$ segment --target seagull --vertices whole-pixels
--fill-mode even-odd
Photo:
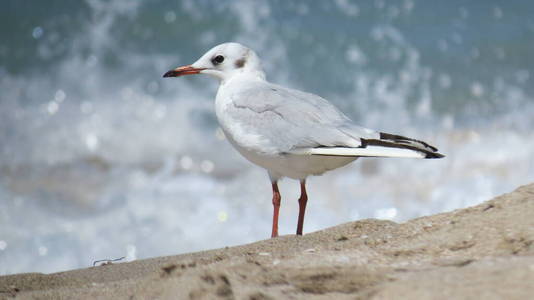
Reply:
[[[422,141],[398,135],[371,130],[357,125],[331,103],[319,96],[267,82],[259,57],[253,50],[238,43],[229,42],[221,44],[211,49],[192,64],[179,67],[165,73],[162,77],[177,77],[196,74],[207,74],[219,80],[219,85],[215,101],[215,111],[220,126],[228,140],[239,153],[253,163],[267,170],[272,186],[273,219],[271,237],[278,237],[278,221],[281,196],[278,186],[279,179],[286,177],[300,181],[301,194],[298,200],[299,210],[296,234],[302,236],[304,219],[308,197],[306,191],[306,178],[311,175],[320,175],[328,171],[342,167],[361,157],[443,158],[436,148]]]

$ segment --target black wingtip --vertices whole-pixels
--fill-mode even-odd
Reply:
[[[428,159],[436,159],[443,158],[446,156],[442,154],[437,152],[427,152],[425,158]]]
[[[389,140],[398,143],[409,142],[413,142],[418,143],[434,152],[437,152],[438,150],[437,148],[423,141],[417,139],[409,138],[404,136],[380,132],[380,139],[383,140]]]
[[[401,141],[397,141],[386,139],[361,139],[361,146],[359,147],[365,148],[369,145],[376,146],[394,148],[406,149],[421,153],[425,155],[424,158],[429,159],[436,159],[445,157],[445,155],[439,153],[437,148],[433,147],[428,147],[432,150],[411,144],[405,143]]]

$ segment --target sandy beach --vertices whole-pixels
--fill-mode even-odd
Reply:
[[[52,274],[28,273],[0,277],[0,299],[40,299],[298,299],[528,299],[534,295],[534,184],[531,184],[473,207],[415,219],[399,224],[389,221],[369,219],[352,222],[305,235],[301,237],[290,235],[239,246],[174,256],[153,258],[126,263],[116,263]]]

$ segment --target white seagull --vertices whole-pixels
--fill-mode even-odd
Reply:
[[[307,176],[320,175],[327,171],[341,167],[361,157],[443,158],[436,148],[422,141],[398,135],[380,132],[358,126],[328,101],[316,95],[280,86],[267,81],[258,56],[254,51],[238,43],[224,43],[213,48],[192,64],[176,68],[165,73],[162,77],[178,77],[183,75],[200,74],[210,75],[220,80],[215,102],[216,116],[221,127],[230,143],[248,160],[267,170],[272,184],[274,210],[273,214],[272,237],[278,236],[278,219],[281,197],[277,184],[279,179],[287,177],[300,180],[301,194],[299,201],[299,211],[296,235],[302,235],[307,198],[305,185]]]

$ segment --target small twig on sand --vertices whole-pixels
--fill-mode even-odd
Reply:
[[[112,262],[120,261],[121,260],[125,259],[125,256],[122,257],[114,259],[109,259],[97,260],[93,262],[93,266],[94,266],[98,263],[101,262],[105,262],[99,266],[105,265],[112,264]]]

